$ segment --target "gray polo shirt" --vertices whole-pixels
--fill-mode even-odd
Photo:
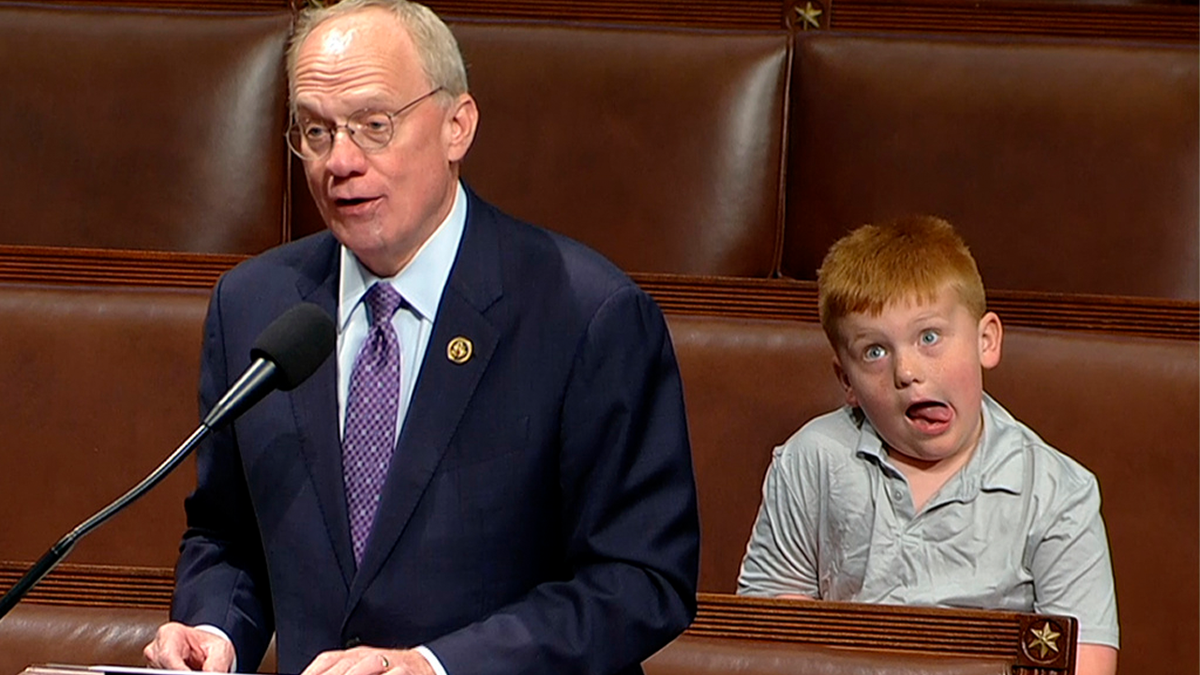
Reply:
[[[1119,646],[1115,593],[1097,480],[1086,468],[1048,445],[986,394],[983,407],[984,428],[979,445],[969,462],[917,512],[903,474],[890,462],[880,437],[858,410],[847,407],[813,419],[776,450],[763,487],[763,499],[739,576],[739,595],[770,596],[790,593],[841,601],[995,609],[1076,616],[1080,623],[1080,642]]]

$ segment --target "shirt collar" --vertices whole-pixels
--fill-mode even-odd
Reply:
[[[454,203],[450,212],[404,268],[393,277],[381,279],[368,270],[345,245],[340,246],[341,259],[339,285],[338,326],[339,333],[344,331],[367,289],[377,281],[385,281],[392,284],[405,300],[406,305],[423,319],[432,321],[436,315],[444,289],[449,277],[465,227],[467,212],[467,201],[464,189],[460,181],[456,187]]]
[[[998,402],[984,392],[983,405],[984,428],[977,456],[964,470],[969,469],[973,463],[978,474],[977,490],[1002,490],[1018,494],[1022,492],[1024,473],[1023,463],[1017,460],[1024,447],[1023,434],[1013,432],[1018,423]]]
[[[860,430],[856,454],[874,459],[880,467],[891,469],[886,461],[887,453],[884,448],[882,439],[860,408],[847,406],[847,410]]]

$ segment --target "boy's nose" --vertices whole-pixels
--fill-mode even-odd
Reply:
[[[920,365],[920,359],[903,351],[900,351],[895,354],[894,363],[894,374],[895,384],[897,388],[903,388],[909,386],[921,380],[922,376]]]

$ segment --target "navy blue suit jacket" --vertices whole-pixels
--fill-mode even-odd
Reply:
[[[333,357],[293,392],[275,392],[197,450],[198,486],[186,503],[188,526],[181,549],[171,618],[191,624],[211,623],[231,635],[243,670],[257,663],[275,631],[280,672],[298,672],[322,651],[354,645],[431,648],[450,674],[636,673],[640,662],[681,631],[694,615],[699,536],[695,492],[680,379],[665,322],[658,308],[633,282],[603,258],[576,242],[514,220],[469,192],[467,223],[384,488],[374,531],[358,570],[352,555],[342,476]],[[249,350],[259,332],[295,302],[315,302],[336,317],[339,255],[334,237],[324,232],[258,255],[225,274],[215,288],[206,320],[200,391],[203,414],[249,364]],[[460,335],[473,343],[473,358],[460,365],[447,358],[447,343]]]

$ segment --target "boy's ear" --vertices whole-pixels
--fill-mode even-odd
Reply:
[[[845,371],[840,362],[839,356],[835,353],[832,363],[835,374],[839,382],[843,386],[847,404],[853,407],[859,407],[856,395]]]
[[[985,369],[990,369],[999,364],[1001,358],[1003,330],[999,317],[993,312],[988,312],[980,319],[978,329],[981,366]]]

